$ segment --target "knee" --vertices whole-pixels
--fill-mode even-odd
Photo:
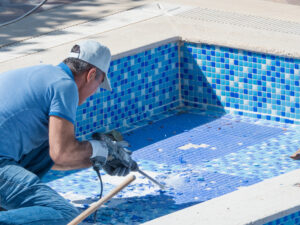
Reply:
[[[44,188],[48,189],[48,193],[52,193],[48,196],[51,196],[51,202],[49,206],[52,207],[60,212],[64,219],[69,222],[79,215],[79,210],[65,199],[61,196],[55,191],[46,185],[45,184]]]
[[[48,186],[48,185],[40,183],[32,186],[28,189],[27,188],[28,195],[26,196],[31,196],[30,200],[26,201],[27,205],[41,205],[47,207],[49,207],[59,212],[65,221],[68,222],[74,219],[79,213],[78,209],[70,203],[55,191]]]

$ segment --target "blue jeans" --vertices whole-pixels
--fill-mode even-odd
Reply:
[[[47,143],[40,149],[36,149],[23,157],[19,162],[9,159],[0,158],[0,206],[8,211],[0,211],[0,224],[3,225],[56,225],[65,225],[73,219],[79,214],[78,210],[52,189],[48,186],[40,181],[40,178],[52,167],[53,163],[49,155],[49,148]]]

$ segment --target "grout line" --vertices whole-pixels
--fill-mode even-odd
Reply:
[[[264,116],[278,117],[284,119],[291,120],[296,122],[300,122],[300,119],[292,118],[281,116],[269,114],[266,113],[256,112],[245,110],[243,110],[239,109],[239,110],[232,108],[228,107],[224,107],[224,109],[229,111],[236,112],[240,111],[240,112],[253,114],[266,115]]]
[[[183,99],[183,103],[184,102],[195,104],[202,105],[206,108],[208,107],[206,106],[211,106],[216,107],[222,109],[226,109],[222,106],[219,106],[211,104],[206,104],[198,102],[196,102],[188,100]]]
[[[296,122],[300,122],[300,119],[286,117],[274,115],[265,113],[249,111],[248,110],[236,109],[228,107],[216,106],[216,105],[200,103],[199,102],[195,102],[187,100],[183,100],[183,102],[187,102],[193,104],[202,105],[205,109],[206,110],[208,105],[209,106],[210,106],[226,110],[230,112],[231,113],[236,112],[240,112],[252,114],[257,114],[261,115],[274,117],[278,117],[282,119],[292,120],[292,121]],[[278,122],[277,120],[276,122]]]
[[[181,82],[181,47],[183,44],[182,40],[179,40],[178,45],[178,76],[179,82],[178,80],[179,88],[179,103],[182,108],[183,105],[182,97]]]

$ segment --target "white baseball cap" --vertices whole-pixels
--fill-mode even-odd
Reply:
[[[109,68],[111,59],[111,54],[109,49],[105,46],[94,40],[84,40],[77,43],[77,44],[80,48],[79,52],[70,52],[69,57],[76,58],[77,58],[90,64],[96,67],[105,73],[104,81],[100,84],[99,88],[100,87],[107,90],[112,91],[111,85],[107,75],[108,73]]]

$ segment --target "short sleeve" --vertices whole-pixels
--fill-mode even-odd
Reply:
[[[49,116],[57,116],[65,119],[75,124],[76,114],[79,98],[78,95],[78,90],[76,84],[73,80],[60,80],[52,85],[51,88],[50,93],[51,101],[50,105]]]

